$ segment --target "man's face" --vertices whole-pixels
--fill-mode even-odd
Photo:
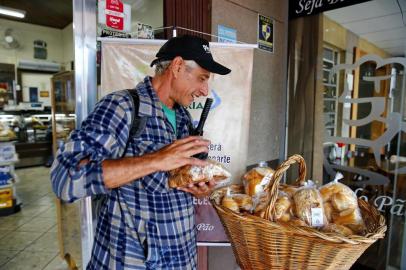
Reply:
[[[210,77],[210,72],[202,68],[198,65],[191,67],[184,61],[183,61],[177,78],[174,83],[172,97],[176,103],[185,107],[190,105],[194,100],[196,98],[202,96],[207,96],[209,91],[208,86],[208,81]]]

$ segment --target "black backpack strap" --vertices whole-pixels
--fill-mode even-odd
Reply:
[[[125,155],[127,151],[128,147],[128,142],[132,137],[139,137],[142,133],[144,130],[146,126],[147,118],[145,117],[140,117],[139,114],[140,101],[138,93],[136,89],[127,89],[127,90],[130,95],[132,99],[133,106],[131,124],[129,135],[129,136],[123,155]]]

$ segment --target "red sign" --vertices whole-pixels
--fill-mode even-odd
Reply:
[[[208,198],[200,199],[195,198],[194,202],[195,206],[195,211],[197,234],[197,241],[201,243],[228,243],[229,241],[227,237],[222,224],[219,218],[215,209],[211,205]]]
[[[119,30],[123,30],[124,28],[124,19],[125,18],[112,15],[106,14],[106,25],[111,28]]]
[[[119,0],[106,0],[106,9],[109,10],[123,13],[123,3]]]

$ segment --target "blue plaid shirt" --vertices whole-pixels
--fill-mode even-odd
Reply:
[[[193,198],[191,194],[168,188],[168,172],[157,172],[115,189],[106,188],[103,181],[101,162],[106,159],[137,156],[156,151],[177,139],[171,125],[165,116],[158,97],[152,86],[150,76],[136,86],[140,98],[139,117],[148,117],[145,129],[139,137],[128,137],[131,125],[133,101],[127,90],[118,91],[104,97],[96,106],[94,110],[83,122],[81,128],[72,132],[68,141],[59,151],[51,169],[51,178],[53,190],[61,200],[71,202],[83,197],[99,194],[105,194],[97,224],[91,259],[87,269],[196,269],[196,234],[194,218]],[[189,119],[184,108],[176,106],[176,121],[178,138],[187,137]],[[79,161],[87,157],[91,162],[79,167]]]

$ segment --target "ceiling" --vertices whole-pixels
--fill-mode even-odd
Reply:
[[[14,18],[9,16],[0,16],[1,19],[4,19],[22,22],[39,25],[62,29],[64,28],[72,22],[72,0],[0,0],[0,5],[11,8],[25,10],[26,12],[26,17],[23,19]]]
[[[369,2],[368,2],[330,11],[324,13],[326,16],[340,24],[347,29],[359,36],[369,41],[393,56],[406,56],[406,0],[374,0]],[[402,18],[402,11],[403,13],[403,21]]]

